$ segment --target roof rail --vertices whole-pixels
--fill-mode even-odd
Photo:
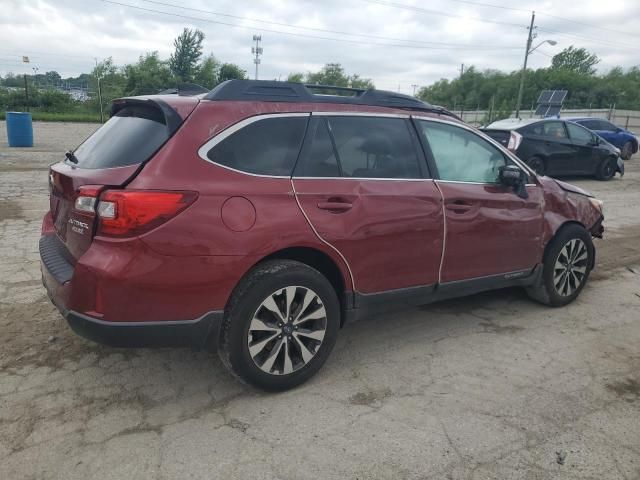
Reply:
[[[204,100],[221,101],[264,101],[302,103],[325,103],[363,105],[433,112],[459,118],[441,107],[436,107],[411,96],[389,91],[370,89],[364,89],[325,85],[306,85],[301,83],[258,80],[228,80],[218,85],[205,96]],[[337,95],[312,92],[315,90],[353,93],[350,95]]]

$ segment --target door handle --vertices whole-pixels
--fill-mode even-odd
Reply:
[[[468,212],[475,207],[471,204],[467,203],[463,201],[456,201],[446,204],[446,209],[458,214],[463,214]]]
[[[326,201],[317,203],[317,208],[322,210],[326,210],[334,212],[344,212],[349,210],[353,207],[352,203],[339,201]]]

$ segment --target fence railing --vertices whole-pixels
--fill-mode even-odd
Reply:
[[[607,109],[568,109],[561,111],[561,117],[590,117],[605,118],[619,126],[633,131],[640,132],[640,111]],[[488,110],[471,110],[462,112],[462,117],[464,121],[470,124],[478,126],[483,125],[488,118]],[[537,118],[533,111],[521,111],[520,115],[522,119],[533,118]],[[454,113],[460,114],[459,111]]]

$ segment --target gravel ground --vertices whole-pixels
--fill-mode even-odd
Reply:
[[[215,355],[183,349],[123,350],[98,346],[73,334],[47,299],[40,282],[37,247],[41,218],[47,207],[47,166],[97,128],[90,124],[35,123],[35,149],[8,149],[4,123],[0,123],[0,454],[0,479],[279,479],[640,479],[640,161],[638,156],[627,162],[627,176],[607,182],[572,180],[605,200],[606,239],[598,242],[598,267],[578,301],[563,309],[549,309],[531,302],[517,289],[502,290],[372,318],[346,326],[328,363],[314,379],[294,391],[269,395],[235,383]]]

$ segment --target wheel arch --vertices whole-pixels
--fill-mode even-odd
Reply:
[[[309,246],[291,246],[273,252],[263,257],[258,261],[252,265],[242,277],[238,283],[250,272],[257,266],[266,261],[271,260],[294,260],[309,266],[317,270],[326,277],[333,287],[338,297],[342,311],[353,309],[353,301],[351,293],[352,289],[352,281],[347,268],[341,268],[338,262],[327,253],[320,249]],[[341,326],[345,320],[345,315],[342,315]]]
[[[562,230],[566,229],[569,225],[576,225],[581,227],[589,233],[589,229],[581,222],[577,220],[571,219],[559,224],[547,241],[544,247],[542,259],[543,263],[546,258],[548,251],[553,240],[560,234]],[[596,252],[594,248],[593,251],[592,263],[591,268],[593,268],[595,264],[595,258]]]

